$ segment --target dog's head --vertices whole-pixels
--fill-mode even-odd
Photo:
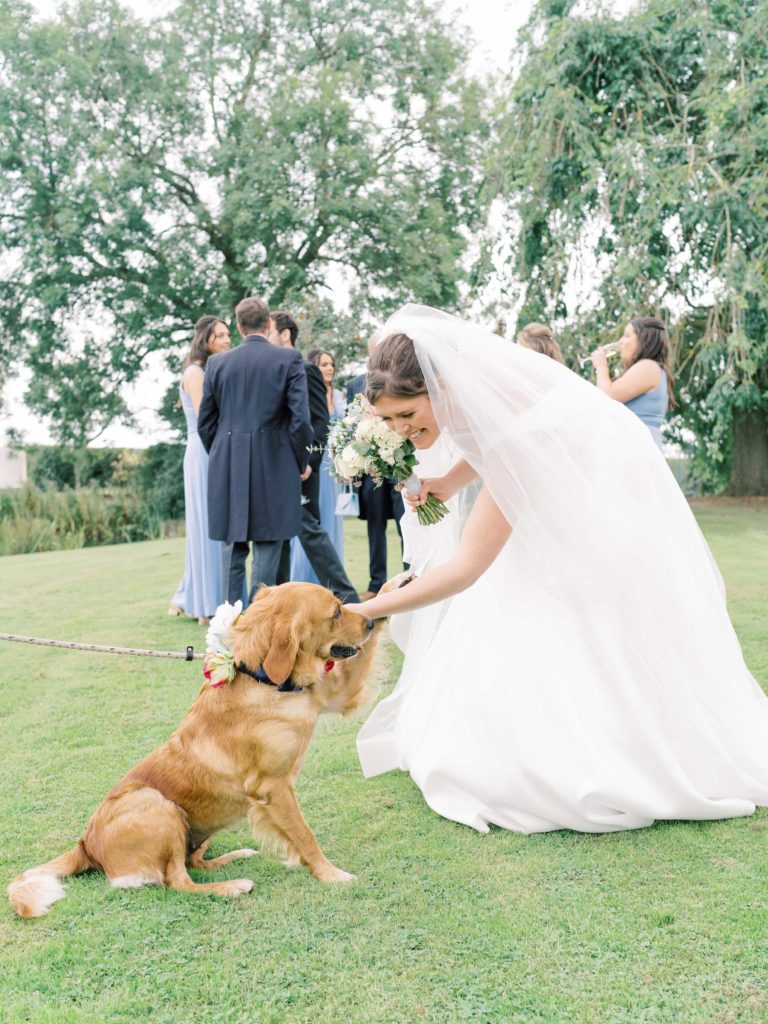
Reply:
[[[236,665],[241,663],[253,671],[261,667],[274,683],[283,684],[289,679],[299,687],[310,687],[323,678],[326,663],[353,657],[370,636],[374,625],[373,620],[363,615],[347,610],[332,592],[318,585],[305,583],[287,583],[279,586],[262,588],[232,629],[233,651]]]

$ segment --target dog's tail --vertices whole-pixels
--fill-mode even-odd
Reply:
[[[45,915],[53,903],[66,896],[65,888],[58,879],[80,873],[96,867],[87,854],[82,839],[72,850],[44,864],[26,871],[11,882],[7,889],[11,905],[17,914],[23,917],[35,917]]]

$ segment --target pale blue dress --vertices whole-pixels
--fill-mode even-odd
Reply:
[[[336,515],[336,502],[341,486],[330,474],[330,462],[328,452],[326,447],[319,470],[320,474],[319,499],[321,525],[327,532],[342,562],[344,552],[343,517]],[[292,581],[320,583],[297,537],[291,540],[291,566],[290,577]],[[331,424],[345,415],[346,407],[342,392],[333,388],[334,408],[330,416]]]
[[[222,601],[221,543],[210,539],[208,535],[207,485],[209,457],[203,446],[197,431],[197,418],[191,397],[182,387],[185,377],[191,373],[204,373],[202,367],[192,364],[183,373],[180,388],[181,403],[185,414],[187,427],[187,442],[183,465],[184,481],[186,538],[184,576],[172,599],[172,605],[182,608],[189,616],[211,618]]]
[[[668,409],[668,384],[666,371],[661,369],[659,384],[653,389],[626,402],[625,406],[641,419],[649,429],[654,440],[658,447],[662,447],[661,427]]]

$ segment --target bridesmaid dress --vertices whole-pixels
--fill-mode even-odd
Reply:
[[[197,415],[190,395],[180,386],[180,394],[187,425],[187,444],[184,459],[184,479],[186,535],[184,575],[171,601],[172,607],[181,608],[190,616],[211,619],[222,600],[221,542],[209,540],[207,499],[208,457],[197,431]],[[201,367],[193,364],[184,371],[181,386],[189,373],[205,373]]]

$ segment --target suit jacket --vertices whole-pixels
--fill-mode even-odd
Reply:
[[[301,517],[301,474],[308,462],[313,435],[308,413],[307,379],[299,352],[271,345],[263,335],[251,335],[240,346],[208,359],[198,421],[198,433],[209,455],[208,480],[209,537],[226,542],[284,540],[298,534]]]
[[[313,468],[309,478],[302,483],[302,495],[308,502],[309,509],[316,518],[320,520],[320,506],[319,502],[320,486],[320,470],[330,425],[330,417],[327,404],[326,389],[321,370],[315,365],[305,361],[304,368],[307,378],[309,411],[309,415],[314,438],[308,464]]]
[[[309,462],[313,470],[313,474],[319,470],[328,436],[330,421],[330,415],[328,410],[326,389],[322,373],[317,366],[305,361],[304,366],[307,378],[309,409],[309,415],[314,436],[313,450],[310,454]]]
[[[359,491],[360,519],[384,521],[391,519],[399,521],[404,512],[403,500],[400,492],[396,490],[393,481],[385,480],[377,487],[371,477],[363,474]],[[351,403],[356,395],[364,391],[367,374],[363,373],[350,380],[346,386],[346,396],[347,404]]]

